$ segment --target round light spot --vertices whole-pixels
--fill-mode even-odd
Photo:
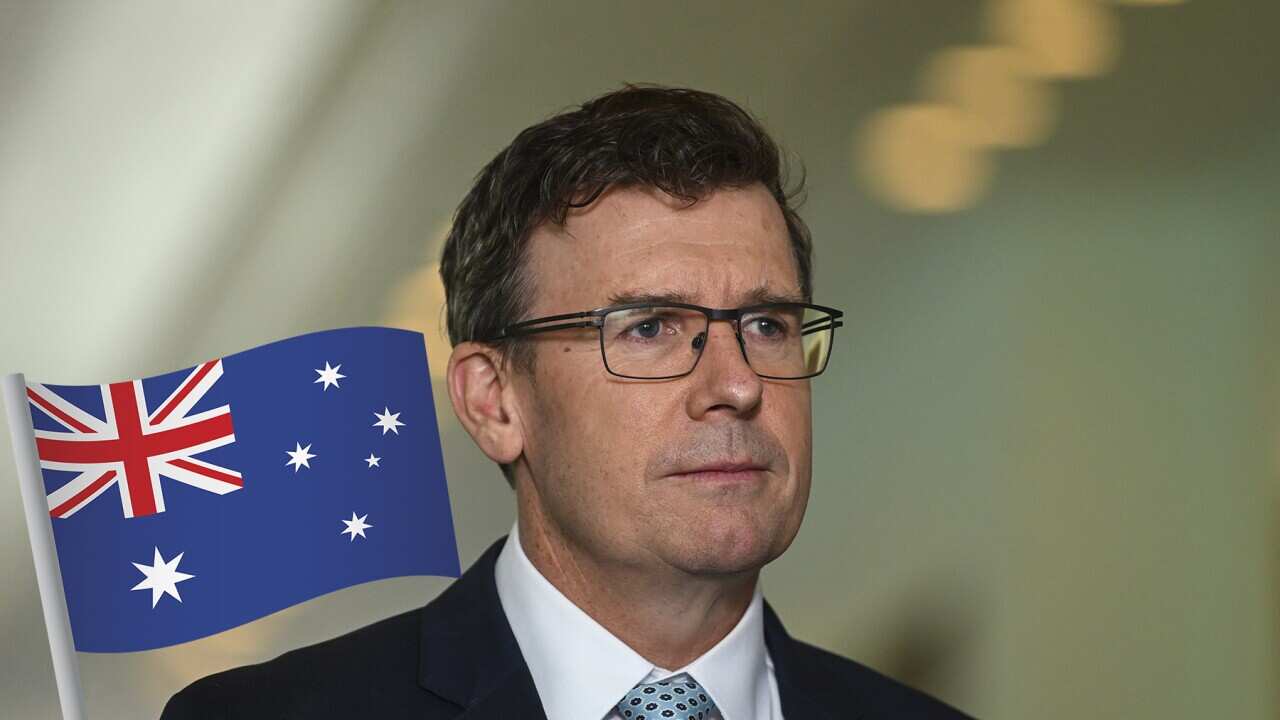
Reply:
[[[446,300],[438,262],[431,262],[404,278],[392,291],[384,321],[385,325],[423,332],[426,341],[429,369],[432,376],[439,379],[445,376],[452,347],[448,340],[442,313]]]
[[[387,300],[386,310],[383,314],[383,324],[423,332],[427,346],[429,372],[434,378],[441,379],[445,376],[452,347],[448,340],[444,318],[445,294],[439,271],[439,261],[430,261],[404,278],[393,288]],[[450,223],[444,221],[427,238],[427,256],[437,258],[450,229]]]
[[[999,40],[1027,52],[1031,60],[1028,68],[1037,75],[1058,78],[1075,78],[1099,75],[1109,70],[1115,62],[1119,44],[1118,31],[1113,11],[1095,0],[992,0],[989,4],[988,23],[991,34]]]
[[[871,190],[892,207],[909,212],[934,213],[953,211],[973,205],[987,187],[990,174],[990,161],[980,144],[975,141],[972,121],[965,113],[952,106],[934,103],[898,106],[877,112],[863,127],[856,140],[856,165]]]
[[[1052,130],[1057,108],[1056,95],[1047,83],[1033,76],[1032,60],[1024,50],[1006,46],[953,48],[939,53],[924,70],[922,84],[926,98],[956,107],[965,115],[974,141],[980,144],[1007,147],[1025,147],[1043,142]]]

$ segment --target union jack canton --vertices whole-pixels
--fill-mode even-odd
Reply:
[[[118,486],[123,515],[128,518],[165,511],[161,476],[220,495],[243,488],[243,479],[239,472],[197,459],[192,456],[235,441],[231,411],[227,405],[191,415],[191,410],[223,375],[221,358],[195,367],[166,400],[149,413],[143,381],[120,382],[100,386],[105,421],[98,419],[40,383],[27,386],[29,401],[65,429],[61,431],[36,430],[36,440],[42,468],[78,472],[76,476],[48,495],[51,516],[68,518],[112,486]]]

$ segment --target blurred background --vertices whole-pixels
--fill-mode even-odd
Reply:
[[[829,372],[815,381],[815,478],[806,523],[791,550],[764,572],[765,591],[793,635],[857,659],[983,718],[1274,718],[1280,716],[1280,464],[1280,4],[1257,1],[954,0],[694,3],[550,2],[21,2],[0,6],[0,366],[34,380],[81,385],[157,374],[295,334],[339,326],[387,323],[426,331],[433,370],[447,358],[437,266],[440,239],[474,174],[523,127],[629,80],[687,85],[722,93],[754,111],[808,171],[807,217],[816,239],[816,301],[847,310]],[[279,654],[424,603],[448,584],[443,578],[402,578],[341,591],[215,637],[149,653],[79,656],[93,718],[155,717],[169,695],[200,675]],[[0,689],[6,718],[57,718],[56,691],[7,432],[0,446]],[[437,376],[436,397],[463,566],[509,528],[514,505],[506,483],[458,426]]]

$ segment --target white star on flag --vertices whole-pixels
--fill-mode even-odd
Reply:
[[[303,448],[299,443],[295,443],[296,451],[286,451],[286,454],[290,456],[290,460],[286,462],[286,465],[294,465],[295,473],[302,467],[310,468],[308,460],[318,456],[309,452],[311,444]]]
[[[193,575],[177,571],[177,566],[185,553],[180,553],[167,563],[156,546],[154,552],[153,564],[149,566],[144,564],[132,563],[136,568],[144,574],[145,578],[130,590],[143,590],[150,589],[152,593],[152,607],[155,608],[160,597],[165,594],[170,595],[180,602],[182,601],[177,588],[177,583],[193,578]]]
[[[368,463],[368,468],[376,467],[380,467],[379,462],[382,458],[376,457],[372,452],[369,457],[365,459],[365,462]]]
[[[341,520],[348,528],[339,534],[346,534],[350,533],[352,543],[357,535],[363,538],[367,538],[364,533],[364,530],[373,526],[364,522],[368,515],[357,517],[354,511],[353,511],[351,520]]]
[[[322,390],[326,390],[331,385],[340,388],[338,380],[347,377],[337,371],[341,368],[341,363],[334,367],[330,367],[330,364],[326,360],[324,369],[314,369],[320,375],[313,383],[324,383]]]
[[[398,435],[398,427],[405,424],[397,420],[400,413],[391,413],[388,407],[384,406],[384,412],[381,414],[374,412],[379,421],[372,426],[377,427],[382,427],[384,436],[389,430]]]

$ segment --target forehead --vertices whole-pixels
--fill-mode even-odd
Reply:
[[[784,218],[775,200],[762,185],[718,190],[690,205],[653,188],[618,188],[608,191],[588,207],[570,214],[563,228],[544,224],[531,235],[528,259],[535,285],[534,315],[577,311],[625,301],[639,295],[678,295],[683,301],[715,307],[733,307],[758,302],[761,296],[801,300],[798,272]]]

